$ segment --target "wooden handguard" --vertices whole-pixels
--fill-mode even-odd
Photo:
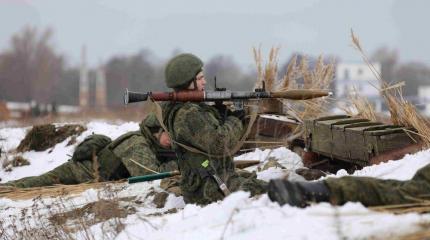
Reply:
[[[181,91],[179,92],[153,92],[150,94],[152,98],[156,101],[169,101],[188,102],[186,101],[195,102],[199,102],[204,101],[205,95],[204,97],[205,93],[202,91]]]

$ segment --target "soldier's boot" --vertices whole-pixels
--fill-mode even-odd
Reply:
[[[281,205],[288,204],[292,206],[302,207],[306,207],[309,202],[329,202],[330,193],[329,189],[323,181],[313,182],[295,182],[279,179],[269,181],[268,192],[269,198],[273,201],[277,202]]]

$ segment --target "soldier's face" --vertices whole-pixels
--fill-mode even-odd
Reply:
[[[196,75],[196,81],[197,89],[194,88],[194,82],[191,82],[188,88],[190,90],[204,91],[205,90],[205,86],[206,82],[203,72],[201,72]]]

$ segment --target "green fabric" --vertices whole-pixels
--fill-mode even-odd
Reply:
[[[186,88],[189,84],[202,69],[203,63],[199,58],[192,54],[180,54],[171,59],[168,63],[166,67],[165,72],[166,83],[167,87],[172,88],[179,89]]]
[[[77,161],[83,161],[85,160],[92,159],[93,155],[93,153],[97,155],[102,149],[112,141],[110,138],[104,135],[98,134],[92,134],[84,139],[84,141],[79,144],[76,148],[73,154],[72,159],[72,160]]]
[[[354,202],[360,202],[366,206],[372,206],[398,204],[413,203],[424,199],[428,200],[430,197],[430,164],[429,164],[419,170],[411,180],[404,181],[392,180],[384,180],[367,177],[343,177],[339,179],[329,178],[325,181],[331,193],[330,201],[334,204],[339,205],[343,204],[349,201]]]
[[[125,133],[116,139],[98,152],[97,157],[98,170],[101,181],[114,180],[153,173],[144,169],[131,161],[131,158],[138,163],[155,171],[160,172],[178,170],[176,162],[171,159],[164,159],[160,162],[157,158],[156,153],[160,151],[168,151],[161,147],[149,129],[145,124],[141,124],[141,130],[139,131]],[[70,160],[62,165],[46,173],[39,176],[29,177],[6,183],[9,185],[20,187],[28,187],[47,186],[55,184],[76,184],[94,180],[94,169],[92,159],[92,151],[82,151],[86,149],[92,149],[94,143],[101,143],[100,139],[108,140],[102,137],[93,135],[82,143],[78,145],[77,149],[81,149],[78,157],[79,161]],[[156,125],[148,125],[152,128]],[[85,153],[87,158],[83,159]]]
[[[182,176],[181,187],[185,202],[189,203],[206,204],[223,198],[223,194],[214,179],[209,175],[216,173],[227,185],[230,191],[244,190],[249,191],[253,194],[258,194],[266,191],[266,183],[258,180],[254,176],[250,178],[241,178],[235,173],[232,157],[227,154],[239,141],[243,133],[243,127],[242,122],[237,118],[231,115],[224,120],[215,108],[202,103],[170,103],[164,110],[165,123],[168,127],[172,137],[179,143],[192,147],[208,154],[197,153],[183,148],[178,145],[176,146],[179,153],[179,168]],[[207,168],[205,162],[208,161]]]
[[[39,176],[26,177],[15,181],[11,181],[5,184],[21,188],[48,186],[56,184],[76,184],[86,182],[93,180],[92,169],[92,161],[85,161],[79,162],[73,161],[69,161],[65,163],[46,173]]]
[[[150,112],[143,121],[139,124],[141,131],[144,131],[148,130],[150,131],[146,133],[155,133],[159,131],[161,127],[159,122],[158,121],[158,120],[154,113]],[[162,109],[165,104],[166,103],[164,103],[161,103],[160,105]]]
[[[158,172],[163,171],[169,170],[170,171],[177,170],[176,164],[173,160],[173,162],[162,163],[157,160],[156,154],[158,146],[152,143],[148,138],[141,134],[134,133],[130,135],[126,138],[122,140],[120,144],[116,145],[113,150],[114,155],[117,156],[128,171],[131,176],[137,176],[149,174],[154,173],[141,167],[139,164]]]

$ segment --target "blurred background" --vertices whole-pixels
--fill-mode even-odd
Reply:
[[[350,33],[351,29],[359,36],[364,49],[386,82],[392,83],[404,81],[403,95],[421,110],[423,114],[430,115],[429,97],[430,93],[430,32],[426,30],[430,19],[430,2],[417,0],[382,0],[378,1],[322,0],[287,1],[283,0],[253,1],[249,0],[187,1],[162,0],[158,1],[140,0],[109,1],[63,0],[0,0],[0,126],[57,121],[68,121],[87,118],[102,118],[128,120],[141,120],[144,114],[143,104],[139,104],[123,107],[122,97],[125,88],[135,91],[148,91],[167,90],[164,86],[164,66],[168,59],[181,52],[189,52],[201,57],[205,64],[205,74],[210,89],[216,76],[218,86],[236,90],[252,90],[257,77],[252,48],[261,48],[264,54],[273,46],[282,47],[278,63],[280,76],[285,73],[289,60],[293,55],[308,56],[311,66],[322,53],[327,62],[334,61],[336,67],[333,91],[339,99],[345,98],[352,85],[371,100],[378,111],[384,111],[378,92],[368,83],[376,80],[358,52],[351,47]]]

